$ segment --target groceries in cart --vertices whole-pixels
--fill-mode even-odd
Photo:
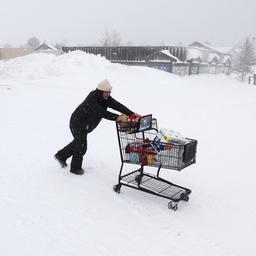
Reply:
[[[154,148],[153,148],[151,143],[148,139],[143,142],[136,142],[128,143],[125,148],[125,153],[127,154],[127,158],[130,162],[131,163],[145,165],[150,165],[155,164],[158,158]]]
[[[125,149],[126,157],[127,161],[131,163],[145,165],[160,165],[168,167],[177,168],[177,169],[185,165],[183,157],[186,143],[188,145],[190,141],[182,136],[180,133],[171,130],[165,129],[160,129],[151,140],[148,137],[152,136],[152,134],[147,133],[148,136],[142,140],[136,138],[126,145]]]
[[[158,132],[152,143],[153,146],[158,152],[162,150],[168,150],[172,149],[172,144],[184,145],[190,142],[189,141],[189,140],[182,136],[181,133],[168,129],[164,128],[163,128],[158,131]]]
[[[147,130],[151,128],[152,120],[152,114],[151,114],[144,116],[133,115],[129,116],[123,114],[119,116],[118,121],[119,131],[124,132],[129,132],[129,133],[133,132],[137,132]]]
[[[126,114],[121,114],[118,119],[118,122],[120,131],[124,132],[128,132],[134,130],[137,126],[138,121],[139,117],[134,115],[130,116],[124,115]]]

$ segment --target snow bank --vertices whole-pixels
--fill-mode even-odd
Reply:
[[[188,255],[229,256],[252,255],[256,249],[254,241],[255,233],[256,195],[254,187],[255,175],[254,167],[256,131],[256,87],[240,83],[224,75],[206,75],[183,77],[144,67],[131,67],[110,63],[104,58],[77,51],[59,56],[44,54],[35,54],[7,61],[0,61],[0,114],[1,118],[0,139],[1,170],[0,175],[0,235],[3,239],[0,245],[0,252],[4,255],[51,255],[55,256],[76,255],[107,255],[116,256],[148,255],[175,256]],[[187,137],[199,139],[197,163],[181,172],[162,170],[163,177],[192,190],[190,201],[179,205],[177,213],[167,209],[168,200],[125,188],[117,195],[112,190],[112,186],[116,184],[120,165],[119,150],[114,123],[104,120],[95,131],[88,136],[88,151],[84,159],[85,176],[78,177],[59,167],[53,158],[53,154],[72,139],[68,126],[69,119],[73,110],[96,85],[102,78],[108,78],[113,86],[112,96],[140,114],[152,113],[158,120],[159,127],[165,127],[182,133]]]

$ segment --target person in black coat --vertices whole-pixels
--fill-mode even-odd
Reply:
[[[74,138],[72,142],[67,145],[62,149],[58,151],[55,155],[56,160],[60,163],[61,167],[67,167],[66,160],[72,156],[70,172],[76,174],[81,175],[85,172],[82,168],[83,155],[85,155],[87,148],[87,134],[93,131],[97,127],[101,120],[103,118],[114,121],[118,120],[119,115],[111,112],[107,111],[108,106],[109,107],[124,114],[129,116],[132,115],[139,116],[110,96],[112,88],[110,84],[107,79],[100,82],[95,90],[90,92],[86,98],[75,110],[72,114],[70,120],[70,129],[72,134]]]

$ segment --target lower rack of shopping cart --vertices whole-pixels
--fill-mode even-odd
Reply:
[[[181,201],[188,201],[191,190],[180,186],[170,182],[162,178],[147,173],[143,173],[143,170],[139,169],[134,171],[126,174],[120,177],[119,183],[113,186],[113,190],[118,193],[120,193],[121,187],[125,186],[152,194],[156,196],[162,197],[170,200],[168,204],[168,208],[175,211],[178,209],[178,203]]]

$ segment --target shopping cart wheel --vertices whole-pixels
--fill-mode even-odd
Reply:
[[[168,208],[174,211],[175,211],[179,208],[178,207],[177,203],[175,203],[172,201],[171,200],[168,204]]]
[[[137,175],[136,177],[135,175],[135,180],[138,184],[139,183],[141,182],[142,176],[141,175]]]
[[[113,190],[117,193],[120,193],[121,188],[121,184],[118,184],[113,186]]]
[[[189,196],[187,194],[183,193],[180,195],[180,199],[187,202],[188,200],[189,202]]]
[[[187,195],[181,200],[188,202],[189,200],[189,196]]]

